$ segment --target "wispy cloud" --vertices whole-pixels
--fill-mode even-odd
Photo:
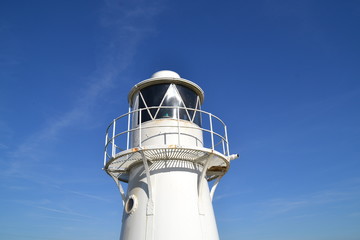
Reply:
[[[231,198],[237,196],[239,196],[246,193],[247,192],[234,191],[230,192],[229,192],[221,194],[216,195],[215,193],[213,201],[218,201],[224,199]]]
[[[0,143],[0,150],[3,149],[8,149],[9,147],[7,145]]]
[[[60,189],[58,190],[64,191],[68,193],[74,194],[79,196],[91,199],[102,201],[109,202],[109,200],[105,198],[90,194],[78,191],[75,191],[67,189],[57,186],[54,188]]]
[[[288,198],[269,199],[265,201],[257,203],[255,207],[257,210],[257,214],[265,218],[269,218],[277,216],[294,212],[298,210],[303,210],[310,209],[313,207],[325,207],[328,205],[337,205],[343,203],[347,201],[360,201],[360,189],[355,189],[349,188],[339,191],[338,189],[326,190],[313,193],[305,195],[296,196]]]
[[[8,141],[10,137],[13,133],[11,129],[5,121],[0,120],[0,150],[5,150],[9,148],[7,141]]]
[[[110,0],[106,2],[99,20],[104,30],[103,33],[108,35],[104,37],[103,45],[98,48],[102,50],[101,56],[98,60],[97,67],[85,80],[82,88],[78,90],[76,99],[70,104],[68,108],[57,113],[57,116],[51,116],[35,126],[36,131],[29,135],[17,139],[16,145],[9,147],[6,140],[0,138],[0,150],[7,150],[1,156],[0,162],[2,167],[0,170],[1,188],[9,193],[6,199],[1,200],[7,204],[16,207],[25,206],[26,212],[31,219],[42,218],[50,218],[68,220],[74,222],[88,222],[95,220],[100,220],[96,217],[99,213],[81,209],[82,203],[90,205],[100,206],[99,202],[104,203],[111,201],[104,196],[98,196],[86,188],[87,190],[68,185],[72,181],[77,181],[81,174],[68,178],[65,172],[57,171],[57,162],[51,160],[52,150],[61,137],[75,126],[82,126],[84,122],[94,122],[90,119],[95,118],[98,103],[114,89],[125,82],[119,82],[119,78],[132,63],[139,45],[146,37],[155,32],[154,20],[161,10],[157,1],[125,1],[127,5],[123,5],[123,1]],[[7,135],[17,137],[11,129],[0,128],[0,133],[4,133],[5,129]]]
[[[52,208],[37,206],[37,208],[51,212],[59,213],[63,215],[68,215],[82,217],[94,219],[98,219],[92,216],[82,214],[74,211],[68,210],[64,210],[60,209]]]
[[[78,97],[71,107],[57,116],[52,117],[46,122],[42,123],[43,125],[39,130],[26,138],[14,148],[9,158],[19,160],[9,162],[8,167],[1,175],[21,175],[23,170],[24,166],[40,161],[46,157],[46,153],[42,146],[55,141],[60,133],[72,126],[81,123],[86,116],[92,115],[93,108],[101,97],[113,88],[119,75],[131,64],[139,43],[147,37],[150,33],[155,31],[154,22],[155,17],[160,13],[162,8],[158,1],[131,1],[127,2],[116,0],[106,0],[100,19],[101,24],[109,35],[106,39],[103,48],[103,57],[99,60],[98,67],[88,79],[83,89],[79,91]],[[7,148],[5,144],[1,143],[0,148]],[[22,160],[26,157],[26,163]]]
[[[286,219],[321,218],[326,214],[333,211],[340,211],[336,214],[343,214],[350,217],[358,217],[359,209],[347,210],[351,204],[356,205],[360,200],[360,188],[358,183],[358,179],[350,179],[338,184],[332,188],[315,192],[305,194],[293,195],[287,197],[271,198],[258,201],[249,201],[239,200],[238,206],[232,211],[238,211],[239,213],[236,218],[228,217],[224,215],[218,220],[225,222],[233,222],[248,221],[248,217],[258,222],[258,221],[267,220],[280,217]],[[231,195],[231,194],[220,196],[224,198]]]
[[[82,221],[85,219],[98,219],[96,217],[76,211],[67,206],[62,203],[58,203],[48,199],[37,199],[35,200],[13,200],[15,203],[26,206],[29,209],[39,209],[43,210],[43,214],[40,215],[41,218],[50,217],[54,218],[59,219],[65,218],[70,219],[73,221]],[[46,213],[53,213],[56,215],[46,215]],[[40,211],[36,211],[37,216],[39,212]]]
[[[36,188],[40,188],[45,189],[49,192],[54,191],[65,196],[72,196],[72,198],[76,197],[87,198],[85,199],[95,200],[103,202],[110,202],[110,200],[106,198],[96,195],[91,194],[87,192],[75,190],[73,189],[62,187],[62,186],[55,183],[49,179],[41,179],[44,178],[42,175],[40,179],[33,177],[26,179],[29,182],[31,182],[31,188],[27,185],[18,185],[20,184],[16,182],[14,183],[6,183],[1,184],[1,188],[15,191],[20,192],[26,192],[33,191],[35,187]],[[28,202],[23,200],[14,200],[17,202],[24,204],[29,204],[34,202],[32,201]],[[44,204],[45,202],[43,201],[40,203]],[[37,204],[40,202],[36,202]]]
[[[42,214],[44,215],[37,215],[41,218],[46,219],[53,219],[62,221],[66,221],[69,222],[67,221],[78,222],[87,222],[82,218],[67,217],[55,216],[50,216],[46,214]]]

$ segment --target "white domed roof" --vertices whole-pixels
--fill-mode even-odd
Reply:
[[[157,72],[153,74],[151,78],[149,79],[144,80],[134,86],[130,91],[128,95],[128,100],[131,106],[133,97],[136,93],[142,89],[152,85],[161,84],[172,83],[181,85],[186,87],[194,91],[200,98],[200,102],[203,103],[204,97],[204,93],[203,91],[198,85],[191,81],[181,78],[179,74],[173,71],[167,70],[163,70]]]
[[[180,75],[177,73],[173,71],[167,70],[162,70],[157,72],[152,75],[152,78],[180,78]]]

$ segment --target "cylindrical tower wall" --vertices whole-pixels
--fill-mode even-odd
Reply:
[[[128,190],[128,197],[136,198],[135,208],[133,212],[128,213],[125,205],[123,220],[121,240],[153,239],[160,240],[181,240],[185,239],[190,240],[215,240],[219,239],[208,187],[206,180],[202,186],[202,191],[199,191],[198,184],[202,169],[202,166],[187,161],[177,160],[155,161],[150,167],[153,199],[153,215],[148,215],[149,209],[149,193],[144,166],[140,165],[131,169],[130,174]]]
[[[141,130],[135,130],[132,135],[131,147],[139,147],[154,146],[165,147],[171,145],[176,145],[184,147],[203,147],[203,135],[201,130],[198,125],[189,121],[172,119],[156,119],[154,120],[145,122],[141,124]]]

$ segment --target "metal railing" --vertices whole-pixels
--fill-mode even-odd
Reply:
[[[113,120],[106,129],[104,159],[104,167],[108,161],[116,157],[117,154],[121,152],[129,149],[131,141],[134,141],[133,137],[136,136],[133,133],[138,130],[137,138],[138,136],[137,142],[141,145],[142,139],[141,132],[145,129],[154,128],[154,126],[149,127],[143,126],[141,120],[143,111],[149,112],[152,109],[166,108],[167,109],[176,109],[178,115],[172,120],[177,120],[178,123],[176,127],[178,136],[178,140],[177,145],[181,147],[180,140],[181,130],[188,129],[201,130],[203,137],[203,147],[208,149],[215,150],[226,156],[229,156],[229,145],[226,125],[221,119],[214,115],[205,111],[197,109],[181,107],[165,106],[157,107],[150,107],[134,110],[129,109],[129,112],[118,117]],[[196,124],[184,126],[180,124],[180,121],[186,121],[193,122],[195,117],[189,120],[179,118],[179,111],[182,110],[192,111],[194,115],[199,113],[201,121],[201,126],[195,125]],[[169,128],[169,125],[164,125],[158,124],[155,128]],[[127,126],[127,129],[121,128],[123,126]],[[165,117],[160,119],[166,119]],[[121,126],[120,128],[116,126]]]

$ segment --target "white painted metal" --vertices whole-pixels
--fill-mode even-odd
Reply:
[[[219,239],[213,208],[211,202],[216,188],[221,178],[228,171],[230,161],[239,155],[229,155],[229,146],[225,124],[217,117],[202,110],[176,106],[162,106],[163,99],[158,107],[148,106],[140,91],[145,88],[154,84],[170,84],[176,91],[176,85],[182,85],[192,90],[198,95],[197,108],[203,99],[203,93],[200,87],[189,81],[181,78],[177,73],[170,71],[161,71],[154,74],[151,79],[146,80],[136,85],[129,93],[129,100],[132,110],[114,120],[107,129],[104,159],[104,169],[114,179],[118,186],[123,200],[124,208],[121,235],[121,240],[184,240],[215,240]],[[195,112],[208,117],[210,123],[200,126],[194,122],[195,115],[189,115]],[[158,118],[157,115],[161,108],[173,111],[173,118]],[[116,122],[127,117],[127,130],[122,131],[116,127]],[[121,180],[128,183],[126,196],[120,182]],[[217,179],[210,192],[207,182],[213,179]],[[138,99],[142,99],[145,109],[138,109]],[[180,119],[180,110],[185,112],[188,120]],[[145,113],[149,115],[150,120],[142,122],[141,120]],[[213,129],[215,120],[223,129]],[[127,136],[123,143],[122,136]],[[155,107],[156,111],[152,111]]]
[[[130,116],[132,115],[128,114],[128,126],[127,130],[128,128],[127,136],[127,140],[126,149],[129,149],[130,141],[130,130],[129,132],[130,128],[131,118]],[[129,106],[129,112],[128,110],[129,114],[131,112],[131,108]]]
[[[131,147],[152,146],[164,147],[170,145],[175,145],[193,147],[203,147],[203,138],[201,129],[194,123],[189,122],[184,120],[166,119],[156,119],[154,120],[145,122],[141,124],[141,128],[137,130],[133,131],[133,139]]]
[[[160,78],[169,77],[176,78],[180,78],[180,75],[178,73],[168,70],[162,70],[157,72],[152,75],[152,78]]]
[[[196,92],[200,99],[201,104],[202,103],[204,99],[204,93],[203,91],[198,85],[191,81],[181,78],[177,78],[173,76],[175,75],[168,75],[170,76],[159,77],[147,79],[135,85],[130,91],[128,95],[128,100],[131,106],[132,104],[134,95],[142,89],[151,85],[165,83],[173,83],[177,84],[177,83],[190,88],[191,89]]]
[[[198,196],[197,182],[202,169],[200,166],[187,161],[175,160],[162,160],[156,162],[150,166],[152,187],[154,190],[154,215],[147,215],[147,203],[149,199],[148,194],[147,181],[144,172],[145,170],[143,165],[139,165],[130,170],[130,176],[128,188],[128,196],[133,195],[137,196],[138,204],[137,210],[130,214],[124,213],[123,219],[121,239],[154,239],[163,240],[171,239],[175,240],[192,239],[196,240],[201,239],[208,240],[219,239],[215,219],[209,194],[209,189],[204,186],[202,195]],[[201,204],[206,214],[199,214],[199,208],[198,204]],[[145,234],[149,232],[148,228],[152,229],[150,237]],[[153,221],[149,223],[150,218]]]
[[[116,157],[115,156],[116,149],[115,145],[115,141],[113,141],[112,144],[112,158]],[[115,136],[116,122],[115,118],[113,121],[113,134],[111,135]]]

